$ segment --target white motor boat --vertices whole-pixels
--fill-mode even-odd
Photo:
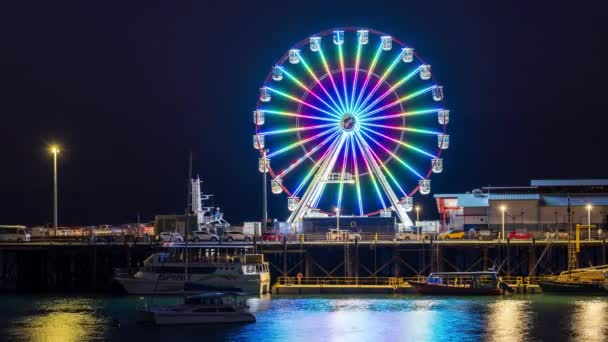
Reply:
[[[146,323],[158,325],[176,325],[199,324],[243,323],[252,323],[256,321],[256,317],[250,312],[244,296],[240,293],[230,293],[214,292],[185,297],[183,304],[160,306],[145,307],[138,309],[137,321],[141,323]]]

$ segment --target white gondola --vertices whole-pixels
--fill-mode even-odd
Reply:
[[[409,63],[413,61],[414,57],[414,49],[412,48],[403,48],[402,51],[402,61],[406,63]]]
[[[272,193],[276,194],[280,194],[282,191],[282,186],[281,188],[282,183],[282,179],[280,178],[276,178],[272,180],[271,181],[271,189]]]
[[[259,126],[264,124],[265,122],[265,118],[264,111],[260,110],[254,110],[253,113],[253,122],[257,125]]]
[[[407,212],[411,212],[413,209],[413,198],[408,196],[401,198],[401,207]]]
[[[258,161],[258,169],[260,173],[264,173],[268,172],[269,160],[268,158],[259,158]]]
[[[289,62],[292,64],[298,64],[300,61],[300,53],[299,55],[300,50],[298,49],[293,49],[289,50]]]
[[[443,86],[434,85],[432,89],[432,96],[434,101],[442,101],[444,97],[443,88]]]
[[[392,37],[390,36],[381,36],[381,38],[382,50],[386,51],[390,51],[392,48]]]
[[[358,43],[362,45],[366,45],[368,43],[369,39],[369,31],[367,30],[357,30],[357,35]]]
[[[260,134],[255,134],[257,135],[253,135],[253,147],[256,149],[263,149],[265,145],[264,142],[264,135]]]
[[[333,43],[336,45],[342,45],[344,42],[344,31],[342,30],[337,30],[333,32]]]
[[[443,109],[438,111],[438,120],[439,124],[444,125],[449,123],[449,115],[450,111],[448,110]]]
[[[281,81],[283,78],[283,74],[282,69],[278,66],[274,66],[272,70],[272,79],[275,81]]]
[[[439,134],[438,137],[438,147],[442,149],[448,149],[449,145],[449,135],[445,134]]]
[[[268,102],[271,100],[271,96],[269,91],[267,87],[263,87],[261,88],[260,89],[260,100],[263,102]]]
[[[294,211],[297,207],[299,198],[294,196],[290,196],[292,197],[288,197],[288,210],[290,211]]]
[[[310,50],[314,52],[320,51],[321,37],[313,36],[314,37],[310,37],[309,42]]]
[[[390,217],[392,216],[392,212],[391,209],[384,209],[380,211],[380,217]]]
[[[420,194],[425,195],[429,194],[431,191],[431,181],[426,179],[422,179],[424,180],[419,180],[419,188]]]
[[[420,78],[423,80],[429,80],[431,77],[431,65],[426,64],[420,66]]]
[[[432,161],[432,169],[433,173],[441,173],[443,170],[443,159],[441,158],[433,158]]]

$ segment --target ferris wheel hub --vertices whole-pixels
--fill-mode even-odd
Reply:
[[[357,121],[354,115],[346,113],[342,118],[341,121],[341,126],[343,131],[345,132],[349,132],[354,130],[357,126]]]

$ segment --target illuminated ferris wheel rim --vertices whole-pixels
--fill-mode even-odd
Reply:
[[[323,37],[334,35],[341,30],[343,40],[344,32],[357,32],[358,36],[360,31],[366,31],[366,38],[370,33],[381,37],[381,39],[388,37],[391,43],[395,43],[404,49],[408,47],[405,43],[383,32],[371,29],[350,27],[345,28],[339,28],[327,30],[310,36],[309,38],[304,39],[295,45],[284,54],[275,64],[276,67],[285,64],[290,58],[290,53],[295,50],[299,54],[299,49],[311,43],[311,39],[319,39],[319,44]],[[447,148],[447,140],[449,137],[445,134],[447,130],[447,115],[449,115],[449,111],[444,109],[445,108],[443,95],[441,95],[441,100],[442,108],[438,109],[437,112],[446,111],[447,113],[445,120],[441,125],[441,133],[444,139],[439,146],[433,160],[440,160],[443,150]],[[350,72],[358,73],[367,73],[371,71],[365,68],[351,67],[345,68],[343,65],[339,68],[328,70],[319,77],[321,80],[333,74],[342,73],[346,70]],[[407,195],[396,202],[400,204],[407,200],[407,197],[411,197],[418,192],[423,184],[419,182]],[[409,48],[414,57],[421,63],[421,66],[428,66],[430,74],[430,66],[424,62],[420,56],[413,49]],[[274,170],[269,162],[266,167],[273,180],[277,178],[278,174]],[[291,190],[281,182],[278,184],[283,191],[291,198],[293,194]],[[435,166],[433,164],[422,178],[424,180],[428,180],[431,175],[434,171]],[[273,70],[268,75],[263,86],[265,89],[273,80]],[[370,74],[377,79],[389,85],[388,81],[372,71],[368,76],[369,79]],[[363,214],[363,216],[369,216],[374,215],[386,210],[386,207],[381,209]],[[310,154],[309,156],[304,142],[300,146],[311,161],[316,162]],[[357,114],[341,112],[341,119],[343,119],[347,116],[352,116],[354,121]],[[256,111],[265,111],[261,108],[263,101],[260,97],[256,107]],[[300,100],[306,99],[310,95],[310,91],[306,91],[301,95]],[[256,138],[260,133],[260,129],[261,125],[256,120]],[[311,81],[309,85],[309,89],[313,89],[320,80],[316,80],[316,82]],[[334,214],[332,213],[307,205],[309,208],[318,210],[327,214],[332,215]],[[435,87],[439,87],[435,81],[434,73],[429,75],[430,79],[435,83]],[[261,154],[265,159],[266,153],[264,148],[259,148]],[[302,109],[302,103],[299,103],[297,113],[301,113]],[[302,138],[299,131],[297,131],[298,139],[302,143]],[[406,112],[403,108],[403,103],[398,103],[401,108],[401,112]],[[399,98],[399,95],[394,88],[392,93]],[[394,150],[398,150],[401,146],[397,144]],[[388,209],[397,209],[393,206],[388,206]],[[336,94],[339,98],[340,94],[336,88]],[[401,131],[401,141],[405,131]],[[295,118],[298,125],[299,125],[299,118]],[[367,174],[366,171],[359,176],[363,176]],[[296,202],[301,198],[295,197]],[[353,95],[356,88],[356,83],[353,91]],[[405,116],[402,117],[403,121],[405,122]],[[345,87],[345,97],[346,95],[346,85]],[[363,95],[363,90],[359,96]],[[441,146],[445,143],[446,147]],[[335,43],[334,39],[334,45],[340,45]],[[392,155],[387,158],[393,158]],[[363,102],[367,102],[368,98]],[[343,44],[344,40],[343,41],[339,44]],[[336,103],[333,104],[338,107]],[[361,113],[364,115],[368,113]],[[429,182],[429,189],[430,187],[430,180]]]

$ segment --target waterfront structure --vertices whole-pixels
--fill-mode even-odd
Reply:
[[[568,231],[568,223],[588,225],[599,225],[600,231],[605,230],[608,219],[608,179],[568,179],[552,180],[540,179],[531,181],[529,186],[517,186],[501,187],[489,186],[466,193],[450,194],[435,194],[437,209],[441,216],[442,230],[453,228],[459,230],[468,230],[472,228],[489,228],[495,231],[501,231],[504,226],[507,233],[514,230],[551,231],[557,230]],[[598,232],[585,229],[582,233],[584,238],[591,237]],[[571,221],[568,220],[568,207],[571,212]]]
[[[408,213],[413,209],[413,195],[428,195],[431,191],[431,174],[442,173],[444,164],[441,155],[450,146],[447,128],[449,113],[444,104],[444,89],[431,74],[431,66],[423,61],[412,47],[389,35],[372,29],[341,28],[315,34],[297,44],[277,61],[260,89],[257,106],[253,113],[255,129],[252,146],[260,152],[258,170],[271,178],[270,187],[273,194],[287,194],[287,208],[292,212],[286,221],[293,225],[301,223],[303,218],[324,215],[333,217],[348,216],[368,217],[373,216],[387,217],[395,215],[406,228],[414,225]],[[266,217],[266,204],[262,217]],[[336,225],[342,222],[337,218]]]

